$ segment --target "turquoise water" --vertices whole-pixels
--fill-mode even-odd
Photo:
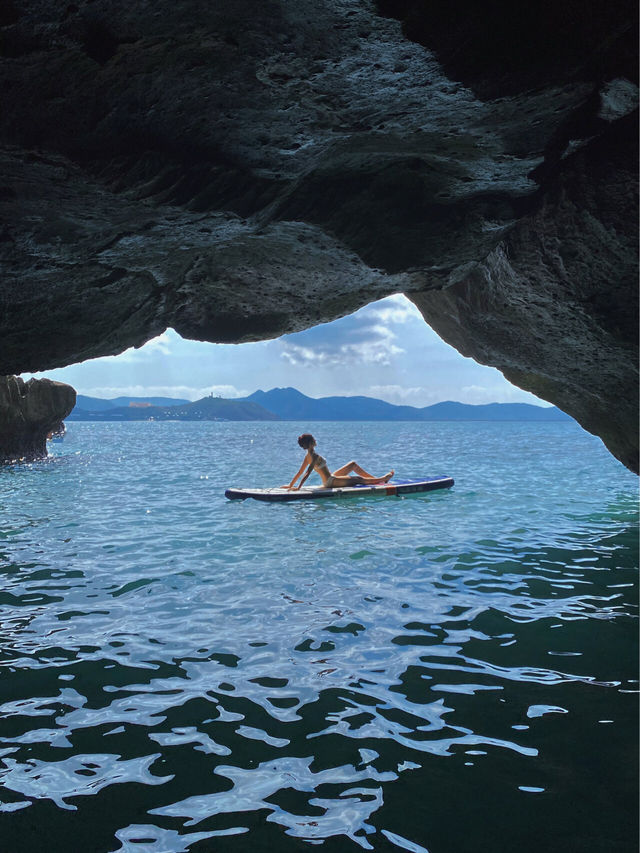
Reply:
[[[571,424],[432,424],[70,423],[66,440],[52,444],[50,461],[0,470],[0,850],[5,851],[300,851],[319,844],[327,851],[424,851],[431,853],[636,850],[637,834],[637,479],[608,455],[598,440]],[[311,428],[332,468],[354,458],[376,475],[394,467],[399,477],[448,474],[457,480],[453,490],[403,498],[370,498],[275,505],[224,500],[225,486],[280,485],[292,477],[301,460],[295,438]]]

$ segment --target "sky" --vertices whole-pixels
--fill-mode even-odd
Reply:
[[[210,394],[233,398],[276,387],[294,387],[311,397],[365,395],[397,404],[424,406],[447,400],[476,404],[495,402],[528,402],[545,406],[544,402],[510,384],[498,370],[477,364],[443,342],[425,322],[417,308],[400,293],[368,305],[353,314],[305,331],[264,342],[227,345],[188,341],[170,329],[138,349],[131,348],[117,356],[104,357],[37,374],[23,374],[24,379],[46,377],[71,384],[79,393],[100,398],[161,396],[195,400]]]

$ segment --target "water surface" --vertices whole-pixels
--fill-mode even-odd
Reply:
[[[6,851],[73,851],[299,851],[321,843],[325,851],[424,851],[434,853],[637,849],[637,480],[576,424],[429,424],[73,423],[47,462],[0,471],[0,831]],[[290,479],[301,461],[296,435],[310,428],[333,468],[354,458],[376,475],[394,467],[400,477],[447,474],[457,480],[453,490],[403,498],[373,498],[274,505],[224,500],[225,486],[276,486]]]

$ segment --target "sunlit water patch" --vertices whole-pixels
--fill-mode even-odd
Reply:
[[[301,850],[320,843],[324,849],[400,851],[633,850],[636,844],[637,678],[637,480],[574,424],[74,424],[47,462],[0,471],[0,835],[8,852],[43,850],[58,851]],[[331,465],[355,458],[376,474],[394,466],[399,476],[450,474],[457,482],[452,491],[417,496],[272,505],[224,500],[225,486],[277,485],[290,479],[300,463],[296,434],[310,425]]]

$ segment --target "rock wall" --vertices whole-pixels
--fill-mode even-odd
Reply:
[[[412,296],[432,328],[465,355],[499,368],[511,382],[559,405],[590,431],[600,436],[610,451],[628,467],[637,472],[638,386],[637,337],[638,299],[635,236],[627,230],[624,218],[635,219],[636,126],[630,117],[573,156],[564,168],[547,177],[538,210],[522,219],[496,249],[449,287]]]
[[[0,373],[42,370],[140,345],[169,326],[189,338],[230,343],[272,337],[333,319],[392,292],[406,292],[446,340],[565,410],[599,435],[624,463],[637,469],[636,247],[637,219],[634,112],[637,108],[635,4],[534,0],[525,7],[494,0],[315,0],[217,3],[107,0],[10,0],[0,11],[0,220]]]
[[[38,459],[47,456],[46,443],[47,435],[60,427],[61,421],[68,416],[75,405],[76,395],[74,389],[65,384],[45,379],[40,380],[32,379],[27,382],[16,376],[0,377],[0,463]]]

